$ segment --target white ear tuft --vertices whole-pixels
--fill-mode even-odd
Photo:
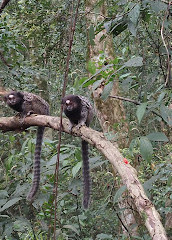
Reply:
[[[14,96],[15,95],[11,94],[7,97],[10,99],[14,98]]]
[[[66,104],[69,104],[70,102],[70,100],[66,100]]]

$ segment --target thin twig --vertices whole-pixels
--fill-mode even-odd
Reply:
[[[172,2],[170,0],[169,2],[166,13],[164,17],[164,19],[162,23],[161,31],[161,35],[162,41],[166,50],[167,54],[167,73],[166,77],[165,86],[166,86],[168,85],[169,77],[171,69],[169,68],[171,67],[170,60],[170,56],[168,48],[165,42],[164,36],[163,34],[165,21],[166,19],[169,14],[170,6]]]
[[[11,65],[7,63],[7,62],[4,57],[2,51],[0,51],[0,58],[5,65],[10,69],[12,69]]]
[[[55,207],[54,218],[54,240],[56,240],[56,230],[57,212],[57,206],[58,184],[58,176],[59,166],[60,150],[61,142],[62,124],[62,119],[63,107],[61,103],[60,118],[60,123],[59,138],[59,142],[57,148],[57,157],[55,173],[55,191],[54,196],[55,204],[54,202]],[[72,25],[71,26],[71,32],[69,42],[69,48],[67,57],[66,62],[66,68],[64,76],[64,81],[62,93],[62,98],[65,96],[66,88],[68,82],[69,64],[71,56],[71,52],[73,41],[73,39],[75,31],[76,23],[78,15],[79,6],[80,4],[80,0],[78,0],[74,21]],[[73,9],[73,6],[72,7]]]
[[[0,16],[6,6],[10,1],[11,0],[6,0],[2,1],[2,2],[0,6]]]
[[[116,99],[125,101],[133,103],[137,105],[139,105],[143,104],[139,102],[134,100],[122,97],[113,95],[114,96],[110,96],[108,97],[115,98]],[[153,110],[149,110],[151,109],[148,107],[145,108],[150,111],[159,117],[161,117],[162,118],[160,114]]]
[[[108,97],[115,98],[116,99],[125,101],[133,103],[137,105],[140,105],[141,103],[135,100],[129,99],[130,98],[125,98],[120,96],[112,95],[114,96],[110,96]]]

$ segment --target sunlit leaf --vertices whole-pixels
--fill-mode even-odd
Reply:
[[[96,72],[96,67],[95,62],[89,61],[87,65],[87,67],[88,71],[92,74],[95,74]]]

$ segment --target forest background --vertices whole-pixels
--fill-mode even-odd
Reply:
[[[143,184],[144,190],[161,217],[161,221],[170,240],[172,235],[172,174],[171,167],[172,153],[171,134],[172,118],[171,42],[172,10],[170,1],[151,1],[147,0],[137,1],[105,1],[88,0],[80,2],[77,18],[69,67],[68,81],[66,93],[83,95],[90,99],[94,105],[96,115],[90,127],[104,134],[107,139],[116,146],[124,158],[125,164],[130,164],[136,169],[139,181]],[[13,116],[14,112],[3,103],[3,93],[13,89],[35,93],[42,96],[50,105],[52,116],[59,116],[66,61],[71,37],[71,31],[77,5],[77,1],[21,0],[1,1],[0,22],[0,87],[1,99],[0,112],[1,116]],[[98,150],[90,146],[90,165],[92,184],[92,198],[89,209],[85,211],[82,207],[82,162],[80,144],[80,139],[66,134],[62,134],[62,140],[60,158],[56,232],[57,239],[152,239],[145,225],[146,215],[139,216],[134,202],[118,172]],[[43,144],[41,163],[41,176],[40,191],[31,207],[26,204],[26,196],[31,185],[32,173],[32,165],[35,143],[35,127],[31,127],[24,132],[0,132],[0,235],[2,240],[23,239],[53,239],[54,210],[53,195],[55,167],[57,156],[58,132],[47,128]],[[3,2],[9,3],[3,10]]]

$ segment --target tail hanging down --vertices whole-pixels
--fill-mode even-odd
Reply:
[[[91,182],[89,172],[89,166],[88,149],[88,143],[86,141],[82,140],[82,150],[83,166],[83,206],[86,210],[89,206],[90,200],[90,194]]]
[[[33,168],[33,175],[32,186],[29,193],[27,197],[27,200],[31,202],[34,200],[35,194],[36,194],[39,187],[40,179],[40,162],[41,152],[43,137],[45,127],[38,127],[37,132],[36,144],[35,149],[34,165]]]

